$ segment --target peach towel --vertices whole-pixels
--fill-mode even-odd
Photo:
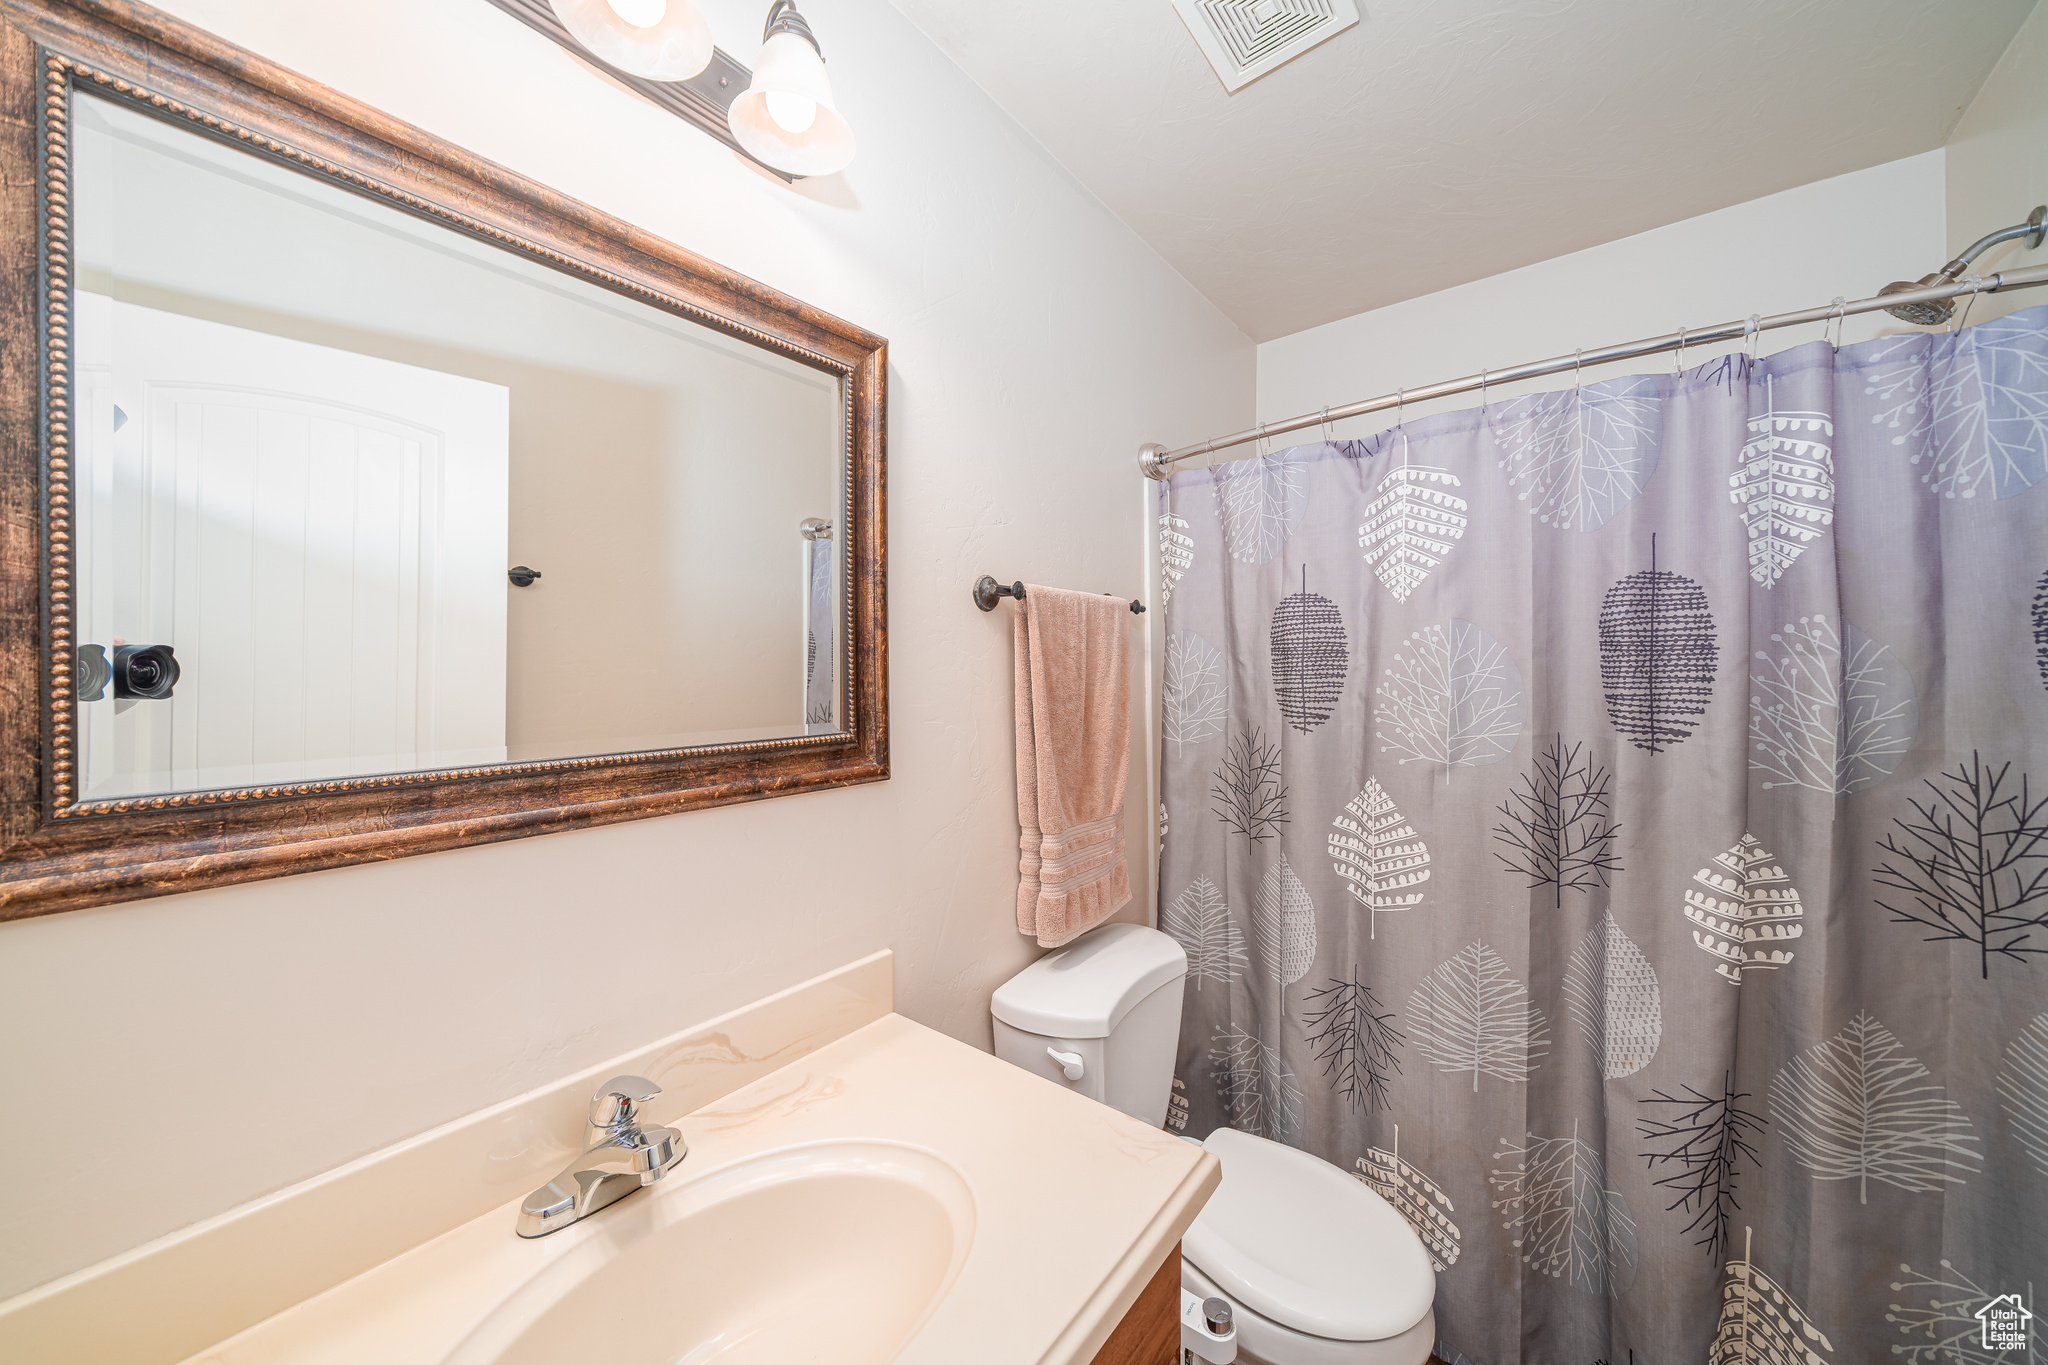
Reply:
[[[1013,624],[1020,850],[1018,929],[1047,948],[1064,944],[1111,916],[1132,898],[1124,844],[1123,812],[1130,748],[1128,672],[1130,612],[1128,603],[1113,597],[1028,585]]]

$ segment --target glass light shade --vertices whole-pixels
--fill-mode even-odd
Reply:
[[[775,32],[764,42],[748,89],[734,100],[728,111],[728,124],[741,147],[764,164],[792,174],[810,176],[835,173],[850,163],[856,149],[853,131],[835,107],[823,61],[810,43],[795,33]],[[806,124],[801,120],[805,100],[810,102],[813,114]],[[769,95],[776,95],[774,112],[770,112]]]
[[[715,49],[709,27],[689,0],[668,0],[660,7],[643,0],[632,3],[620,0],[626,13],[639,17],[659,12],[653,23],[643,25],[630,21],[608,0],[550,0],[553,12],[570,34],[600,60],[626,73],[652,80],[679,81],[698,75],[709,65]]]

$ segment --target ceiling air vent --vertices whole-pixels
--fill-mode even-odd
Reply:
[[[1233,92],[1359,21],[1355,0],[1172,0],[1175,7],[1227,91]]]

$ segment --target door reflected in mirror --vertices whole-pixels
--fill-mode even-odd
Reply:
[[[76,330],[78,795],[87,800],[842,733],[847,702],[845,506],[849,410],[841,376],[126,106],[81,92],[75,98],[73,165]]]

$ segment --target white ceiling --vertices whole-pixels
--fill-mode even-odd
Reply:
[[[1070,0],[1021,4],[979,0],[897,0],[893,2],[1074,174],[1257,341],[1264,340],[1803,184],[1940,147],[2035,0],[1399,0],[1364,0],[1363,22],[1235,94],[1226,95],[1168,0]]]

